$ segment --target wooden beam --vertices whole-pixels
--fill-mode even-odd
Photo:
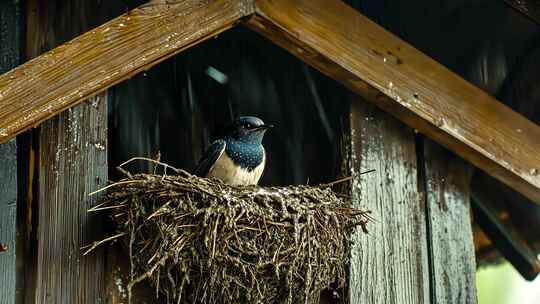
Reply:
[[[189,47],[214,36],[231,27],[241,18],[252,13],[254,9],[250,0],[217,0],[211,1],[197,0],[177,1],[153,0],[82,35],[0,76],[0,144],[25,130],[38,125],[58,113],[81,102],[89,97],[110,87],[135,74],[152,66]]]
[[[17,234],[16,228],[18,184],[17,179],[18,175],[17,168],[17,150],[16,139],[10,141],[0,145],[0,287],[0,304],[14,304],[16,301],[16,287],[17,275],[16,270],[17,250],[16,246]],[[21,4],[17,1],[10,0],[0,2],[0,42],[0,74],[14,67],[20,63],[21,53],[21,34],[22,30],[21,13]]]
[[[352,106],[351,117],[351,166],[353,174],[374,169],[375,172],[355,177],[352,185],[353,205],[363,210],[372,210],[375,220],[374,225],[370,225],[369,234],[365,235],[360,231],[353,235],[354,245],[351,251],[351,263],[349,283],[349,298],[351,304],[362,303],[414,304],[423,303],[430,303],[430,293],[425,210],[424,200],[419,194],[417,180],[417,167],[415,147],[415,137],[412,129],[407,128],[394,118],[356,97]]]
[[[472,203],[474,218],[483,231],[489,238],[495,247],[514,268],[526,279],[530,281],[534,280],[540,272],[540,262],[537,257],[536,253],[524,239],[523,234],[518,231],[513,223],[508,210],[512,197],[507,195],[501,185],[497,186],[498,182],[492,178],[482,173],[476,173],[472,181]],[[517,221],[526,221],[526,218],[517,218]],[[506,221],[502,219],[506,217]]]
[[[471,169],[466,162],[455,156],[433,142],[426,140],[423,144],[423,151],[425,193],[426,197],[426,212],[431,275],[431,303],[452,303],[473,304],[477,302],[476,289],[476,264],[470,212],[470,195],[469,186]]]
[[[459,155],[534,201],[540,204],[540,127],[534,124],[368,19],[340,1],[316,0],[256,0],[256,14],[246,22],[248,26],[286,49],[299,58],[358,93],[365,98]]]

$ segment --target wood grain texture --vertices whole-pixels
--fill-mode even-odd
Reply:
[[[377,109],[373,105],[363,102],[357,98],[353,104],[351,114],[351,129],[352,153],[351,166],[353,174],[375,169],[375,172],[355,177],[352,185],[353,205],[363,210],[372,210],[375,221],[369,228],[368,236],[359,231],[352,237],[355,243],[351,253],[351,262],[349,286],[350,303],[397,303],[401,304],[412,303],[429,303],[429,277],[425,212],[424,205],[418,190],[414,133],[395,119]]]
[[[107,103],[106,94],[100,94],[93,97],[83,104],[73,108],[46,122],[36,133],[32,140],[35,144],[37,168],[36,194],[34,199],[29,200],[32,217],[31,224],[37,240],[31,239],[29,246],[36,258],[34,264],[26,272],[26,283],[24,290],[26,303],[103,303],[105,299],[105,254],[101,249],[88,256],[82,256],[80,247],[102,237],[103,220],[97,215],[87,213],[87,209],[100,197],[88,197],[89,193],[105,185],[107,178]],[[27,2],[27,56],[31,59],[78,35],[96,24],[102,23],[107,14],[99,10],[109,8],[96,2],[83,0],[51,0],[47,1],[31,0]]]
[[[17,214],[17,255],[16,262],[17,266],[16,295],[16,304],[35,304],[34,298],[37,257],[37,203],[37,167],[36,160],[38,159],[37,148],[38,130],[33,130],[17,136],[18,188],[20,192],[18,193]]]
[[[22,31],[21,8],[21,1],[11,0],[0,1],[0,73],[4,73],[15,67],[20,63],[21,57],[21,35]]]
[[[425,182],[428,232],[430,256],[431,282],[431,303],[473,304],[477,302],[475,277],[476,271],[474,244],[471,224],[469,183],[471,169],[466,162],[453,155],[435,143],[426,140],[424,146]]]
[[[103,219],[98,215],[87,213],[88,208],[94,204],[98,196],[89,197],[88,194],[106,185],[107,177],[107,107],[106,96],[100,94],[43,124],[40,136],[39,210],[38,247],[36,303],[101,303],[105,301],[105,265],[103,248],[83,257],[79,248],[103,237]]]
[[[0,145],[0,304],[15,304],[16,282],[17,277],[16,270],[16,227],[17,205],[17,151],[16,142],[14,139],[6,143]],[[20,63],[21,51],[20,35],[22,28],[20,9],[21,4],[18,1],[11,0],[0,2],[0,74],[14,67]]]
[[[261,33],[290,52],[398,118],[459,155],[534,201],[540,204],[540,127],[534,124],[371,21],[340,1],[314,0],[256,0],[256,15],[247,22],[250,28]]]
[[[240,19],[253,11],[253,7],[248,0],[197,0],[175,1],[155,0],[112,20],[0,76],[0,143],[8,140],[26,129],[36,126],[54,115],[143,70],[147,69],[184,49],[216,35],[232,26]]]
[[[16,148],[16,141],[12,140],[7,143],[0,145],[0,287],[0,304],[11,304],[15,303],[16,278],[16,224],[17,202],[17,171]]]

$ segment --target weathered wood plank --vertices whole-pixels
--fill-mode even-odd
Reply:
[[[247,22],[249,27],[261,33],[293,54],[346,86],[413,127],[536,202],[540,204],[540,127],[534,124],[382,28],[340,1],[314,0],[256,0],[256,15]]]
[[[21,11],[21,5],[20,1],[12,0],[0,1],[0,73],[4,73],[20,64],[21,58],[21,34],[22,30]]]
[[[102,248],[86,256],[82,256],[80,248],[102,237],[103,219],[98,215],[87,213],[88,208],[96,202],[97,196],[88,197],[88,194],[106,185],[107,177],[107,103],[105,94],[99,94],[88,101],[44,123],[40,136],[39,207],[38,253],[36,303],[104,303],[105,263]]]
[[[16,298],[15,303],[20,304],[35,304],[35,279],[37,259],[36,253],[37,243],[37,186],[37,144],[38,134],[37,129],[17,136],[18,188],[19,189],[17,207],[17,254],[16,261],[17,267],[16,290]]]
[[[476,270],[474,244],[471,224],[469,184],[471,168],[462,160],[431,141],[425,141],[424,148],[426,204],[430,258],[431,280],[431,303],[477,303],[475,278]]]
[[[0,145],[0,287],[0,304],[15,304],[16,286],[16,225],[17,203],[17,151],[16,142],[14,139],[6,143]],[[0,1],[0,74],[14,67],[20,63],[20,48],[21,50],[20,36],[22,27],[19,1]]]
[[[31,208],[35,233],[37,242],[32,249],[36,258],[35,265],[27,270],[28,283],[23,292],[30,295],[23,299],[28,303],[103,303],[105,299],[105,255],[102,248],[88,256],[82,256],[80,247],[102,237],[103,219],[96,215],[87,213],[87,209],[95,202],[98,197],[88,197],[89,193],[105,185],[107,180],[107,105],[106,94],[100,94],[93,97],[83,104],[73,108],[44,123],[35,137],[38,172],[36,197]],[[105,6],[84,0],[50,1],[29,0],[27,4],[27,57],[32,58],[78,35],[96,23],[102,23],[106,15],[99,12]]]
[[[10,304],[15,303],[16,277],[16,225],[17,191],[17,172],[16,149],[16,141],[12,140],[7,143],[0,145],[0,287],[0,304]]]
[[[351,253],[351,263],[349,287],[350,303],[429,303],[429,277],[425,209],[418,191],[417,176],[417,168],[414,133],[392,117],[356,97],[352,105],[351,118],[352,174],[374,169],[375,172],[355,177],[352,185],[353,205],[364,210],[372,210],[375,221],[370,227],[368,236],[358,231],[353,237],[355,243]]]
[[[189,47],[215,35],[231,27],[241,18],[253,12],[253,7],[250,0],[221,0],[209,1],[199,0],[177,1],[155,0],[112,20],[22,65],[0,77],[0,143],[4,142],[23,131],[37,125],[58,113],[135,74],[152,66]]]

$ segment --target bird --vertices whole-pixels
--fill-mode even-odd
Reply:
[[[266,124],[259,118],[251,116],[241,116],[230,123],[226,128],[223,136],[212,143],[208,148],[203,155],[194,171],[194,174],[201,177],[214,178],[218,179],[229,185],[254,185],[258,184],[264,170],[266,162],[266,154],[262,141],[266,131],[274,125]]]

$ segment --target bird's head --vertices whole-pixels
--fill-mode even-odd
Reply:
[[[248,143],[259,144],[261,143],[265,133],[267,129],[271,128],[274,126],[265,124],[262,120],[256,117],[248,116],[244,116],[236,119],[228,126],[227,131],[227,136],[236,140]]]

